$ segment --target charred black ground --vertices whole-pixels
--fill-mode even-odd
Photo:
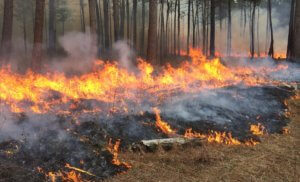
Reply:
[[[100,180],[127,170],[125,165],[116,166],[112,162],[113,156],[106,148],[109,139],[113,137],[114,141],[120,138],[122,147],[127,148],[130,144],[146,139],[155,139],[169,137],[155,127],[155,113],[145,110],[144,114],[113,113],[109,115],[105,116],[101,113],[89,116],[86,113],[79,117],[80,121],[75,121],[73,116],[58,114],[53,124],[55,127],[39,125],[32,127],[30,133],[25,129],[20,139],[7,139],[0,143],[0,156],[1,160],[19,167],[28,169],[31,174],[16,178],[1,171],[1,179],[8,181],[22,181],[47,180],[47,172],[69,171],[64,165],[69,164],[94,174],[95,176],[84,174],[81,175],[83,179],[96,180]],[[258,140],[249,130],[251,124],[256,124],[261,123],[266,129],[267,133],[280,133],[289,120],[285,115],[287,108],[284,103],[286,99],[294,95],[293,89],[286,87],[260,86],[255,87],[231,86],[232,87],[222,88],[194,94],[180,94],[160,103],[157,107],[161,110],[161,116],[163,120],[170,124],[173,129],[179,134],[184,134],[186,129],[191,128],[196,132],[207,133],[211,131],[222,131],[231,132],[234,137],[242,141],[251,138]],[[98,102],[93,100],[82,100],[77,108],[71,113],[80,113],[87,108],[92,107],[92,102]],[[21,128],[26,126],[29,119],[25,114],[21,114],[16,117],[15,125]],[[38,167],[43,170],[45,174],[38,172]],[[147,102],[150,108],[152,103]]]

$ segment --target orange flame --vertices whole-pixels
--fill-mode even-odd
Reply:
[[[184,137],[187,138],[196,138],[205,139],[210,143],[216,143],[230,145],[239,145],[243,144],[242,142],[237,139],[233,138],[231,133],[221,132],[211,131],[211,133],[209,134],[203,134],[192,131],[192,129],[187,129],[185,132]],[[247,145],[252,146],[257,144],[260,142],[253,141],[251,138],[249,141],[245,141],[244,144]]]
[[[241,83],[248,85],[256,85],[274,83],[276,82],[266,79],[264,75],[274,71],[288,68],[285,66],[279,66],[275,68],[262,70],[260,76],[255,75],[256,71],[250,68],[240,67],[234,68],[230,68],[223,65],[219,58],[208,60],[198,49],[191,49],[190,52],[191,61],[183,61],[179,67],[167,66],[155,75],[153,66],[141,59],[138,60],[138,74],[132,73],[125,69],[119,67],[118,63],[108,63],[101,61],[97,61],[94,71],[80,76],[76,76],[68,77],[62,73],[54,73],[40,74],[30,71],[23,75],[12,72],[9,68],[2,68],[0,71],[0,100],[11,107],[11,111],[16,113],[29,111],[40,114],[51,111],[56,112],[67,112],[54,106],[64,103],[68,103],[70,100],[87,99],[92,99],[108,103],[112,103],[113,110],[129,111],[128,110],[125,100],[129,99],[138,103],[143,98],[136,95],[136,90],[142,90],[147,94],[154,95],[159,98],[164,98],[170,96],[172,92],[177,90],[190,93],[198,92],[204,89],[213,89]],[[53,98],[49,97],[53,91],[60,94],[60,98]],[[30,106],[21,104],[29,100]],[[101,110],[101,108],[93,108],[96,110]]]
[[[131,168],[131,165],[127,164],[129,163],[121,162],[118,158],[118,154],[120,145],[120,141],[121,142],[119,138],[114,145],[112,142],[112,139],[110,139],[107,147],[108,151],[113,155],[112,163],[118,166],[123,165],[127,167],[127,168]]]
[[[172,130],[169,124],[162,120],[160,116],[160,110],[157,108],[152,109],[154,110],[156,117],[156,127],[158,127],[163,133],[168,134],[175,134],[175,131]]]
[[[263,135],[265,132],[265,127],[263,126],[259,123],[256,125],[252,125],[250,126],[250,130],[252,133],[253,134],[259,136],[259,135]]]

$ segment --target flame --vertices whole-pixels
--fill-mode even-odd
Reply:
[[[216,143],[230,145],[240,145],[244,143],[242,142],[237,139],[233,138],[231,133],[222,132],[212,131],[208,134],[204,134],[198,133],[194,131],[193,132],[191,128],[185,131],[184,137],[187,138],[196,138],[205,139],[210,143]],[[257,142],[252,139],[249,140],[244,142],[245,145],[253,146],[259,143],[260,142]]]
[[[127,168],[131,168],[131,165],[127,164],[129,163],[121,162],[118,158],[118,154],[120,145],[120,141],[121,142],[119,138],[114,145],[112,142],[112,139],[110,139],[107,147],[108,151],[113,155],[112,163],[118,166],[123,165],[127,167]]]
[[[259,136],[259,135],[263,135],[265,132],[265,127],[263,126],[259,123],[256,125],[250,125],[250,130],[252,133],[253,134]]]
[[[179,67],[175,67],[168,65],[164,68],[156,71],[153,66],[142,59],[138,59],[138,66],[139,73],[132,73],[125,69],[119,67],[118,63],[112,63],[96,60],[94,71],[78,76],[73,76],[69,77],[61,73],[51,72],[44,74],[40,74],[29,71],[23,75],[12,72],[9,67],[5,67],[0,70],[0,100],[10,107],[11,111],[16,113],[25,112],[31,112],[39,114],[50,112],[65,112],[75,106],[71,106],[63,110],[57,106],[63,104],[82,99],[91,99],[111,103],[113,112],[119,111],[128,112],[128,107],[125,100],[130,100],[139,103],[145,94],[153,95],[157,98],[165,98],[171,96],[173,91],[180,91],[190,93],[194,93],[206,89],[213,89],[243,83],[248,86],[275,83],[265,77],[268,73],[288,68],[279,64],[276,68],[260,70],[254,70],[254,68],[239,67],[235,68],[229,68],[222,64],[219,58],[208,60],[198,49],[191,49],[189,55],[192,61],[182,61]],[[143,92],[139,98],[136,94],[137,89]],[[53,92],[58,93],[59,97],[51,97]],[[102,110],[102,108],[93,108],[96,110]],[[255,75],[258,73],[262,75]]]
[[[156,124],[155,122],[156,127],[158,127],[163,133],[168,134],[175,134],[175,131],[172,130],[169,124],[162,120],[160,116],[160,110],[158,108],[154,108],[153,111],[155,112],[156,118]]]

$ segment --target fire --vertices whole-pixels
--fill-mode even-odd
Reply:
[[[159,98],[164,98],[168,97],[175,91],[180,91],[190,93],[194,93],[206,89],[213,89],[243,83],[246,85],[256,85],[272,83],[274,81],[267,80],[264,75],[274,71],[287,68],[279,65],[278,68],[262,71],[262,76],[256,76],[257,71],[250,68],[241,67],[231,68],[224,66],[218,58],[210,60],[203,56],[199,50],[191,49],[190,52],[191,61],[183,61],[179,67],[175,67],[168,65],[163,69],[156,71],[152,65],[141,59],[139,59],[137,67],[139,73],[133,73],[125,69],[119,67],[118,63],[111,63],[98,60],[93,71],[79,76],[73,76],[69,77],[62,73],[50,72],[46,74],[40,74],[29,71],[25,75],[14,73],[8,68],[2,68],[0,71],[0,100],[10,107],[11,111],[16,113],[25,112],[31,112],[39,114],[50,112],[67,112],[68,109],[73,109],[72,106],[63,110],[56,106],[81,99],[92,99],[109,103],[113,106],[114,112],[120,110],[124,112],[129,110],[125,100],[130,100],[139,103],[143,97],[143,94],[138,98],[135,91],[139,90],[146,94],[153,95]],[[51,97],[55,93],[60,97]],[[101,108],[93,108],[96,110],[101,110]]]
[[[216,143],[230,145],[240,145],[244,143],[242,142],[237,139],[233,138],[231,133],[221,132],[212,131],[208,134],[204,134],[198,133],[194,131],[193,132],[191,128],[185,131],[184,137],[187,138],[198,138],[207,140],[210,143]],[[259,142],[254,141],[251,139],[249,140],[244,142],[245,145],[253,146],[259,143]]]
[[[77,171],[88,174],[88,171],[87,173],[83,170],[77,169],[79,168],[72,167],[68,164],[66,164],[66,167],[69,168],[73,168],[76,170],[67,171],[63,171],[59,170],[58,172],[45,172],[42,168],[38,167],[37,170],[39,173],[43,173],[48,178],[50,182],[65,181],[76,182],[80,182],[85,181],[81,178],[80,174],[75,172],[76,171]],[[67,167],[68,166],[70,167]]]
[[[253,134],[259,136],[259,135],[263,135],[265,132],[265,127],[263,126],[259,123],[256,125],[252,125],[250,126],[250,130],[252,133]]]
[[[172,130],[169,124],[162,120],[160,116],[160,110],[158,108],[154,108],[153,111],[155,112],[156,118],[156,124],[155,122],[156,127],[158,127],[163,133],[168,134],[175,134],[175,131]]]
[[[118,159],[118,154],[121,141],[119,140],[117,140],[115,144],[112,143],[112,139],[110,139],[107,147],[108,151],[113,155],[112,163],[118,166],[123,165],[127,167],[127,168],[131,168],[131,167],[128,163],[122,162]]]

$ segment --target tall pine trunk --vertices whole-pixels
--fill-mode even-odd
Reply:
[[[32,69],[36,71],[41,71],[43,52],[42,46],[43,42],[43,36],[44,18],[45,0],[36,0],[35,16],[34,35],[34,40],[32,57],[32,61],[31,65]]]
[[[231,48],[232,44],[231,46],[232,40],[232,33],[231,28],[232,28],[231,9],[231,0],[228,0],[228,21],[227,36],[227,55],[230,56],[231,54]]]
[[[3,55],[6,60],[7,61],[11,52],[12,44],[12,39],[13,21],[13,0],[5,0],[4,3],[4,10],[3,25],[1,45],[0,52],[0,54],[2,57]]]
[[[127,39],[130,40],[130,7],[129,0],[126,0],[126,11],[127,25]]]
[[[210,26],[211,24],[210,29],[210,55],[211,57],[215,57],[215,0],[211,0],[211,5],[210,20]]]
[[[56,0],[49,0],[49,38],[48,53],[51,57],[52,56],[55,54],[56,44],[56,26],[55,28],[56,20],[56,10],[55,3],[56,5]]]
[[[80,13],[81,27],[81,31],[84,32],[86,31],[85,17],[85,13],[83,0],[79,0],[80,2]]]
[[[178,39],[177,44],[178,44],[177,47],[179,56],[181,51],[181,45],[180,47],[181,42],[180,35],[180,23],[181,13],[180,4],[180,0],[177,1],[178,3],[177,11],[178,10],[177,16],[178,14],[177,19],[178,17],[177,22],[178,20],[177,26],[178,30],[177,31],[177,41]]]
[[[105,48],[108,49],[110,45],[109,34],[109,14],[108,10],[109,6],[108,0],[104,0],[103,2],[104,18],[104,30]]]
[[[125,22],[125,0],[122,0],[120,10],[120,15],[121,13],[120,18],[121,18],[120,23],[120,39],[124,39]]]
[[[292,31],[293,33],[292,38],[289,43],[290,45],[291,43],[291,51],[289,58],[291,58],[297,60],[299,63],[300,57],[300,35],[299,37],[300,31],[300,0],[295,0],[295,5],[293,22]]]
[[[274,57],[274,41],[273,32],[272,17],[272,9],[271,0],[268,0],[268,7],[269,19],[270,27],[271,35],[271,39],[268,55],[271,56],[273,59]]]
[[[138,48],[136,47],[137,43],[137,0],[133,0],[133,43],[135,48]]]
[[[253,1],[253,5],[251,19],[250,34],[251,35],[250,50],[251,57],[252,59],[254,58],[255,50],[255,17],[256,7],[256,3],[257,2]]]
[[[146,50],[144,48],[145,44],[145,40],[144,42],[145,38],[145,12],[146,14],[145,6],[146,0],[142,0],[142,25],[141,29],[140,38],[141,55],[144,55],[144,51]]]
[[[90,20],[89,18],[90,22],[90,31],[93,36],[96,35],[97,29],[96,12],[96,1],[94,0],[89,0],[89,14]]]
[[[294,37],[295,35],[294,36],[295,30],[294,32],[295,26],[295,21],[294,23],[295,15],[295,10],[296,4],[295,6],[296,0],[292,0],[291,5],[290,15],[289,30],[288,38],[287,53],[287,58],[291,59],[295,56],[294,43]]]
[[[149,60],[152,64],[156,64],[156,54],[157,36],[157,1],[155,0],[151,0],[149,3],[149,20],[148,37],[148,41],[147,56],[148,62]]]
[[[192,0],[188,0],[188,23],[187,38],[187,52],[189,55],[189,51],[190,37],[190,28],[191,14],[190,16],[191,12],[190,14],[191,10],[191,6]]]
[[[120,30],[119,29],[120,22],[119,5],[119,0],[113,0],[113,10],[114,26],[114,33],[115,41],[118,41],[119,39],[119,34]]]

